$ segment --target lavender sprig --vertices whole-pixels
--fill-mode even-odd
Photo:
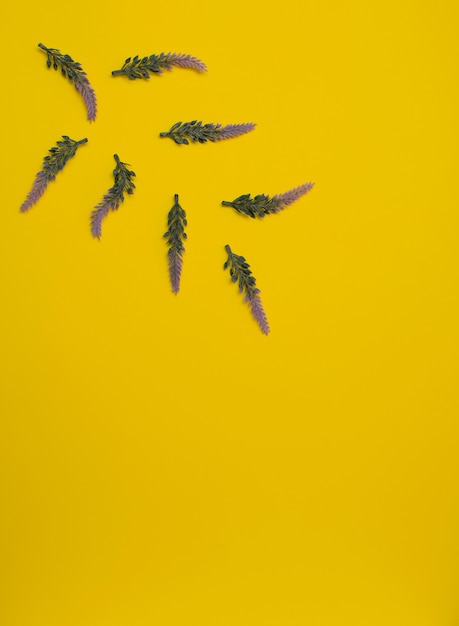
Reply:
[[[252,314],[263,333],[268,334],[270,330],[266,315],[263,308],[260,297],[260,291],[256,286],[256,281],[252,274],[250,267],[243,256],[233,253],[229,245],[225,245],[225,249],[228,254],[228,257],[224,265],[224,269],[230,268],[231,282],[238,282],[239,290],[240,293],[245,292],[244,301],[250,305]]]
[[[69,159],[74,156],[79,145],[88,142],[87,138],[78,141],[74,140],[67,136],[63,135],[61,140],[57,141],[57,147],[54,147],[49,150],[50,154],[44,157],[42,170],[37,173],[34,183],[26,199],[20,207],[20,212],[25,212],[38,201],[46,189],[48,184],[55,180],[57,173],[62,170]]]
[[[97,103],[95,93],[88,79],[87,75],[83,70],[80,63],[76,62],[67,54],[62,54],[59,50],[52,48],[48,48],[39,42],[38,46],[47,53],[47,65],[49,69],[52,65],[56,71],[60,66],[62,74],[68,78],[74,84],[76,89],[82,96],[87,109],[88,121],[95,121],[97,110]]]
[[[169,52],[156,55],[155,54],[141,58],[136,55],[134,58],[128,57],[120,69],[112,71],[112,76],[125,75],[131,80],[140,79],[150,79],[150,73],[160,74],[165,70],[171,70],[174,66],[178,67],[195,69],[200,72],[206,71],[207,67],[202,61],[190,55],[174,53]]]
[[[227,201],[222,201],[222,206],[230,206],[238,212],[249,216],[253,218],[260,217],[270,214],[276,213],[290,205],[308,192],[313,188],[314,183],[308,182],[287,192],[270,197],[263,194],[258,195],[253,198],[248,194],[242,195],[231,202]]]
[[[180,287],[180,282],[183,260],[183,254],[185,250],[183,245],[183,241],[187,236],[184,229],[187,224],[186,214],[179,203],[179,196],[175,193],[174,200],[174,204],[168,214],[168,230],[163,236],[168,239],[167,243],[169,247],[168,253],[169,271],[170,279],[173,293],[177,294]]]
[[[116,211],[124,200],[124,192],[131,195],[134,193],[135,185],[132,179],[136,173],[128,169],[128,164],[121,162],[117,154],[114,157],[116,164],[113,174],[115,180],[114,184],[103,197],[103,200],[96,206],[91,215],[91,231],[94,237],[100,238],[102,233],[101,231],[103,219],[107,216],[110,210]]]
[[[160,137],[168,137],[172,139],[178,144],[189,144],[189,141],[203,143],[209,141],[213,142],[239,136],[254,130],[256,124],[252,123],[231,124],[224,126],[217,124],[210,123],[204,124],[200,121],[194,120],[186,123],[179,122],[173,125],[169,131],[160,133]]]

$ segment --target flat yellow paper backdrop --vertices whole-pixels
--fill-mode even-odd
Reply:
[[[458,615],[458,308],[458,10],[456,1],[401,1],[176,2],[172,3],[83,2],[55,5],[27,1],[2,8],[2,199],[0,231],[2,313],[1,470],[1,626],[389,626],[457,625]],[[127,56],[185,52],[208,63],[206,75],[179,68],[143,82],[111,77]],[[257,122],[254,133],[217,144],[179,146],[158,136],[178,120],[223,123]],[[88,140],[28,214],[18,213],[46,153],[63,134]],[[226,243],[249,260],[273,331],[264,337],[223,267]],[[136,171],[137,192],[105,220],[100,243],[89,235],[89,215],[111,184],[115,152]],[[315,190],[281,213],[262,220],[245,219],[220,203],[244,193],[278,194],[310,180]],[[81,99],[69,81],[47,67],[39,42],[69,54],[83,65],[98,96],[99,117],[90,125]],[[164,233],[174,194],[178,193],[189,223],[180,294],[170,293]]]

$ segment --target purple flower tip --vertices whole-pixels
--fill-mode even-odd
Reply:
[[[96,119],[97,109],[97,103],[95,93],[85,74],[78,82],[75,82],[75,86],[78,91],[82,96],[87,109],[87,117],[89,121],[93,121]]]
[[[45,191],[50,180],[54,180],[54,176],[50,178],[46,176],[46,172],[40,171],[36,176],[34,183],[32,188],[28,194],[26,199],[21,206],[20,209],[21,212],[25,212],[32,206],[37,203]]]
[[[219,129],[220,133],[220,138],[224,139],[236,137],[247,133],[255,129],[256,125],[255,123],[243,123],[239,124],[231,124],[224,126]]]
[[[188,54],[184,54],[170,53],[169,61],[171,64],[179,67],[196,69],[197,71],[202,72],[206,71],[207,69],[206,65],[200,60]]]
[[[102,232],[102,223],[105,217],[107,216],[110,209],[109,198],[106,196],[104,196],[104,200],[96,206],[91,215],[91,232],[94,237],[100,239]]]
[[[180,286],[180,281],[183,263],[182,255],[171,249],[168,252],[169,268],[169,272],[172,291],[175,295],[179,292]]]
[[[253,317],[254,317],[263,333],[268,334],[270,330],[267,318],[264,310],[262,304],[259,294],[259,290],[255,288],[255,292],[251,296],[246,298],[246,299],[250,305]]]
[[[282,209],[290,205],[301,197],[307,193],[314,187],[314,183],[308,182],[291,190],[284,193],[273,196],[273,201],[278,204],[278,210]]]

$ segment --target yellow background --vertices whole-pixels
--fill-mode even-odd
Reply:
[[[458,8],[453,0],[226,2],[127,3],[120,0],[53,5],[27,1],[2,8],[2,200],[0,229],[2,362],[1,421],[1,622],[2,626],[265,626],[269,625],[360,626],[452,626],[458,624],[458,329]],[[177,69],[144,82],[110,77],[126,57],[163,51],[190,53],[208,63],[207,74]],[[257,122],[254,133],[218,144],[179,146],[158,136],[175,122],[196,119],[222,123]],[[18,213],[44,157],[62,134],[89,139],[27,215]],[[243,193],[278,194],[310,180],[315,190],[286,210],[262,221],[246,219],[219,204]],[[223,267],[226,243],[250,262],[273,332],[264,337]],[[100,243],[89,235],[89,214],[113,182],[114,152],[136,172],[137,192],[105,220]],[[176,192],[189,220],[181,293],[175,297],[170,291],[163,231]],[[96,123],[87,122],[83,101],[69,82],[48,68],[39,42],[67,53],[83,64],[100,103]]]

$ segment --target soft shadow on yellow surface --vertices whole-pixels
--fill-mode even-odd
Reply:
[[[458,10],[454,2],[304,2],[158,3],[84,2],[64,7],[13,3],[3,10],[3,184],[0,253],[2,279],[1,502],[1,626],[237,626],[295,625],[334,626],[451,626],[458,622],[458,556],[458,264],[457,109]],[[206,61],[208,73],[177,69],[141,82],[110,75],[128,56],[184,52]],[[223,123],[256,122],[255,132],[216,144],[180,146],[158,136],[178,120]],[[18,213],[46,153],[62,135],[89,139],[26,215]],[[313,191],[283,212],[260,220],[247,219],[220,204],[244,193],[280,194],[307,181],[316,182]],[[136,171],[136,192],[105,220],[101,242],[91,238],[88,216],[112,183],[115,152]],[[268,337],[261,333],[224,267],[226,243],[249,260],[272,329]],[[96,92],[100,111],[91,125],[77,91],[60,73],[48,70],[39,42],[67,53],[82,64]],[[175,192],[188,216],[181,293],[170,293],[164,232]]]

